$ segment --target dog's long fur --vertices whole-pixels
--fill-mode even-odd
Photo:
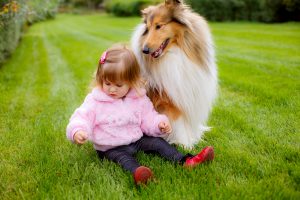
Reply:
[[[144,23],[138,25],[132,37],[131,44],[134,51],[142,68],[143,74],[147,82],[147,88],[148,94],[155,107],[159,112],[167,115],[172,123],[173,131],[166,139],[170,143],[182,144],[184,146],[190,148],[200,140],[204,131],[208,130],[206,124],[212,105],[217,93],[217,71],[215,62],[214,47],[210,31],[206,21],[200,16],[194,12],[180,0],[165,0],[165,2],[156,6],[150,6],[142,11],[143,15]],[[161,54],[161,48],[164,48]]]

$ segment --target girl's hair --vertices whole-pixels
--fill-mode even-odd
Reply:
[[[106,55],[104,59],[103,56],[99,63],[96,75],[96,84],[101,87],[102,87],[104,81],[106,80],[115,83],[118,81],[123,81],[127,83],[131,87],[139,88],[140,76],[140,68],[135,56],[131,50],[124,45],[120,45],[109,48],[106,52]]]

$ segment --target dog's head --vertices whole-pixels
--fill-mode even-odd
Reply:
[[[156,6],[151,6],[143,10],[142,11],[143,18],[145,25],[145,29],[143,34],[141,38],[141,47],[144,54],[150,54],[153,58],[157,58],[163,55],[172,45],[176,45],[178,42],[178,38],[183,35],[185,24],[180,17],[178,13],[182,12],[185,8],[182,0],[165,0],[165,2]]]

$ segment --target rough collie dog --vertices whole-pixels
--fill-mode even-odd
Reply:
[[[212,105],[217,93],[217,71],[216,67],[213,42],[209,28],[205,19],[194,12],[180,0],[165,0],[165,2],[156,6],[150,6],[142,11],[144,23],[138,25],[131,39],[132,48],[137,57],[142,69],[144,77],[147,81],[146,88],[149,96],[158,112],[166,114],[169,118],[172,124],[173,132],[165,138],[169,143],[181,144],[189,149],[200,140],[204,132],[209,129],[206,124]]]

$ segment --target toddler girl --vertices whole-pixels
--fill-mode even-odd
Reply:
[[[214,152],[212,147],[205,147],[196,157],[190,154],[184,155],[160,137],[166,134],[171,133],[172,129],[167,117],[155,111],[151,102],[147,96],[145,89],[141,88],[140,69],[136,59],[132,51],[125,46],[111,48],[102,54],[96,75],[96,87],[88,94],[83,103],[73,114],[67,127],[67,138],[77,144],[82,144],[89,140],[93,143],[99,157],[107,159],[117,163],[132,173],[136,184],[142,183],[146,183],[153,175],[152,171],[148,168],[139,164],[135,159],[134,155],[137,151],[152,152],[156,153],[169,160],[183,165],[192,167],[196,165],[214,158]]]

